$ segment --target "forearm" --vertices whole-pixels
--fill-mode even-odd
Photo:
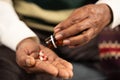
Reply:
[[[111,14],[113,18],[111,19],[113,19],[110,25],[108,25],[112,28],[114,28],[120,24],[120,9],[118,9],[120,6],[120,1],[118,0],[100,0],[96,3],[99,4],[104,3],[108,5],[111,9],[112,10],[112,14]]]
[[[29,28],[28,28],[24,22],[20,21],[20,20],[15,11],[12,5],[12,1],[10,0],[0,0],[0,13],[1,11],[0,15],[1,13],[0,18],[0,42],[13,50],[16,50],[17,45],[23,40],[29,37],[35,37],[37,39],[36,33],[35,35]]]

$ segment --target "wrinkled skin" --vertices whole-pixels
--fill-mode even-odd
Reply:
[[[90,4],[85,6],[84,6],[75,10],[68,18],[59,24],[54,28],[55,36],[56,39],[58,40],[63,39],[63,45],[73,46],[74,47],[79,45],[83,45],[90,41],[92,39],[101,32],[104,28],[105,27],[111,22],[112,18],[112,14],[110,8],[105,4]]]
[[[73,75],[72,68],[72,64],[68,62],[65,60],[64,60],[56,55],[55,53],[48,48],[43,46],[40,44],[39,44],[32,39],[30,38],[24,40],[18,45],[16,53],[16,60],[19,66],[24,69],[29,73],[35,73],[44,72],[52,75],[58,77],[67,79],[72,77]],[[46,61],[42,61],[38,58],[38,54],[41,49],[48,58]]]

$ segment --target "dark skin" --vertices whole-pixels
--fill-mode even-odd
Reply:
[[[101,32],[104,28],[105,27],[111,22],[112,17],[110,9],[106,4],[100,4],[98,5],[90,4],[77,9],[64,21],[59,24],[54,28],[55,36],[56,39],[59,40],[63,39],[63,43],[64,45],[73,46],[83,45],[90,41],[92,39]],[[59,57],[52,51],[48,48],[42,45],[37,43],[36,41],[31,38],[30,38],[23,40],[18,46],[16,53],[16,58],[18,65],[25,69],[26,71],[30,73],[35,72],[45,72],[51,74],[51,75],[67,79],[72,77],[73,76],[72,67],[71,63],[68,62]],[[38,59],[38,54],[41,49],[48,57],[48,60],[46,61],[42,61]]]
[[[79,45],[83,45],[87,43],[96,36],[111,22],[112,18],[112,14],[110,8],[109,9],[108,5],[104,4],[90,4],[79,8],[74,11],[73,12],[67,19],[57,25],[54,29],[55,34],[55,38],[58,40],[63,40],[63,45],[73,46],[74,47]]]
[[[30,38],[29,38],[27,39],[26,39],[20,42],[20,43],[17,48],[16,53],[16,60],[19,66],[24,69],[29,73],[35,73],[44,72],[53,76],[62,78],[67,79],[72,77],[73,75],[72,68],[72,64],[61,58],[56,55],[53,51],[46,47],[42,45],[37,43],[34,39]],[[41,49],[47,57],[47,60],[45,61],[41,61],[38,56],[38,54]]]

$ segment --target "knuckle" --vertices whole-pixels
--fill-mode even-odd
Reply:
[[[88,35],[84,35],[83,37],[83,41],[86,42],[87,42],[91,39],[90,38]]]
[[[76,32],[80,32],[82,28],[82,25],[76,24],[75,26],[75,30]]]

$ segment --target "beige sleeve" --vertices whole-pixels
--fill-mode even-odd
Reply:
[[[35,33],[27,27],[25,23],[21,21],[20,20],[15,11],[12,5],[12,1],[10,0],[0,0],[0,42],[4,45],[15,51],[18,44],[23,40],[27,38],[32,37],[39,42],[39,41]]]

